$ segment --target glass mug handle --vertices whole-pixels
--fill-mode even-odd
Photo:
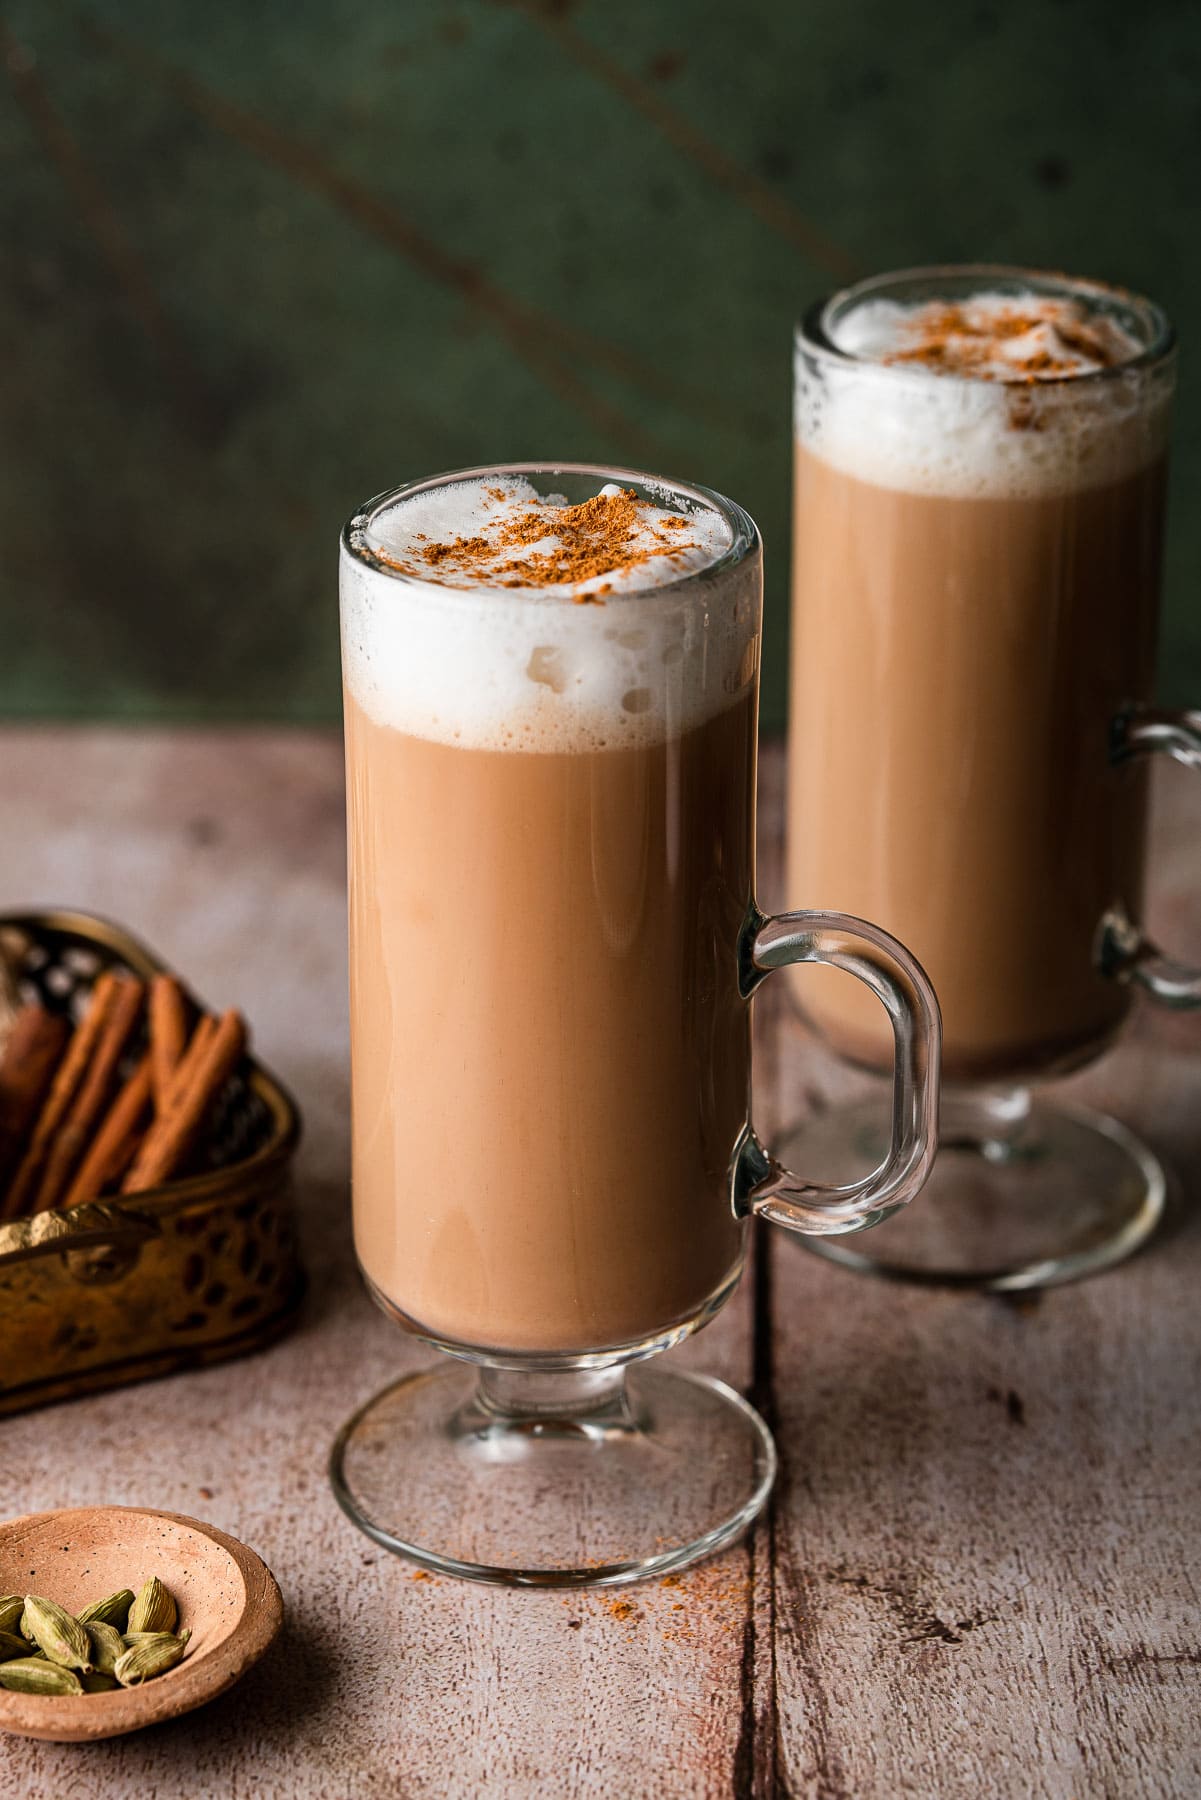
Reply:
[[[876,1171],[848,1185],[829,1187],[811,1183],[781,1165],[766,1152],[748,1122],[734,1158],[732,1181],[734,1208],[741,1217],[750,1213],[806,1235],[831,1235],[853,1232],[875,1224],[908,1203],[922,1187],[934,1159],[937,1136],[941,1019],[935,992],[919,963],[893,936],[869,923],[838,912],[798,911],[767,919],[754,908],[744,928],[741,946],[741,991],[747,1000],[772,970],[801,963],[821,963],[852,973],[880,999],[889,1015],[894,1037],[892,1129],[889,1152]]]
[[[1166,957],[1124,914],[1112,914],[1103,919],[1100,940],[1100,961],[1103,972],[1120,982],[1137,984],[1161,1004],[1176,1009],[1201,1008],[1201,970]],[[1165,754],[1192,768],[1201,769],[1201,712],[1132,707],[1117,715],[1111,731],[1111,761],[1118,765],[1146,755]]]

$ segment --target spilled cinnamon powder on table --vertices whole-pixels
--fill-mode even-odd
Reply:
[[[601,1591],[586,1598],[578,1593],[562,1599],[561,1604],[576,1615],[565,1622],[568,1629],[581,1630],[584,1618],[605,1616],[616,1625],[624,1628],[624,1642],[637,1643],[641,1627],[649,1627],[662,1644],[684,1646],[711,1641],[719,1636],[742,1632],[751,1596],[750,1574],[737,1551],[684,1573],[671,1573],[639,1589],[637,1600],[624,1594]]]
[[[509,588],[577,587],[603,576],[618,577],[660,556],[675,560],[696,547],[683,517],[662,513],[628,488],[563,507],[529,500],[497,523],[489,535],[460,536],[444,541],[423,541],[410,558],[376,552],[380,560],[403,573],[419,576],[470,575],[479,585]],[[573,595],[578,604],[603,604],[614,583],[607,581],[600,587]],[[513,499],[503,488],[489,487],[486,495],[499,505]]]

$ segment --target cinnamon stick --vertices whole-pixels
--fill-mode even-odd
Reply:
[[[116,1096],[75,1176],[63,1202],[64,1208],[70,1208],[96,1198],[108,1188],[115,1186],[125,1174],[136,1153],[141,1139],[144,1119],[152,1105],[152,1054],[147,1052]]]
[[[74,1099],[49,1148],[32,1209],[36,1214],[56,1207],[108,1101],[121,1057],[141,1015],[145,994],[144,983],[123,975],[119,980]]]
[[[155,1115],[124,1174],[120,1192],[133,1192],[149,1184],[144,1182],[140,1166],[145,1158],[159,1155],[156,1145],[165,1126],[173,1094],[178,1087],[181,1096],[187,1087],[194,1083],[201,1059],[217,1029],[217,1021],[212,1015],[202,1014],[197,1021],[189,1041],[174,1073],[163,1111],[159,1112],[156,1101]],[[151,1052],[152,1087],[153,1083],[153,1046]],[[136,1190],[132,1184],[137,1179],[140,1188]]]
[[[246,1047],[246,1027],[238,1012],[229,1011],[217,1022],[207,1018],[200,1020],[189,1048],[177,1070],[164,1113],[153,1123],[123,1184],[123,1193],[141,1192],[167,1181],[184,1167],[200,1135],[212,1105],[236,1067]]]
[[[4,1190],[6,1179],[18,1162],[70,1037],[70,1024],[63,1015],[51,1012],[39,1003],[30,1003],[21,1010],[8,1038],[0,1065],[0,1220],[15,1216]]]
[[[90,1063],[95,1046],[104,1029],[121,985],[118,977],[110,972],[100,977],[95,984],[87,1011],[73,1033],[60,1062],[7,1197],[6,1209],[8,1217],[19,1217],[28,1211],[37,1192],[54,1137],[73,1103]]]
[[[198,1019],[184,1053],[178,1065],[166,1098],[166,1105],[170,1105],[172,1093],[193,1080],[201,1058],[210,1044],[218,1028],[218,1020],[214,1015],[202,1014]]]
[[[161,1115],[165,1110],[175,1072],[183,1056],[188,1039],[188,1006],[181,983],[172,976],[160,974],[153,978],[150,989],[149,1014],[153,1088],[156,1114]]]

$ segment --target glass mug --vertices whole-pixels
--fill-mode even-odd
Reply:
[[[1134,985],[1170,1006],[1201,1004],[1201,975],[1165,960],[1141,935],[1149,753],[1201,765],[1201,715],[1151,709],[1168,429],[1175,368],[1173,330],[1157,306],[1095,283],[990,266],[918,270],[869,280],[813,308],[796,342],[796,460],[788,871],[790,892],[877,918],[920,956],[939,992],[944,1028],[940,1153],[912,1234],[886,1232],[864,1252],[827,1247],[834,1259],[865,1270],[1006,1288],[1048,1284],[1114,1263],[1147,1237],[1163,1209],[1165,1177],[1154,1155],[1117,1121],[1030,1095],[1031,1084],[1084,1065],[1105,1051],[1127,1016]],[[885,1125],[881,1103],[870,1096],[799,1128],[788,1147],[828,1179],[844,1179],[870,1157]],[[881,1068],[885,1045],[853,995],[820,974],[794,991],[804,1013],[846,1063]],[[943,360],[988,295],[1011,310],[1017,379],[986,379]],[[897,321],[933,303],[927,337]]]
[[[625,1581],[681,1567],[736,1537],[764,1505],[775,1471],[775,1447],[759,1415],[720,1381],[644,1363],[713,1318],[738,1283],[752,1214],[805,1233],[857,1232],[905,1204],[921,1186],[933,1154],[939,1031],[936,1000],[919,965],[883,931],[833,912],[762,917],[754,905],[754,826],[762,555],[758,530],[740,507],[702,488],[593,466],[507,466],[436,477],[374,500],[348,523],[340,549],[348,795],[354,1218],[357,1255],[371,1293],[390,1316],[448,1358],[375,1396],[341,1430],[331,1475],[342,1508],[377,1542],[439,1572],[518,1585]],[[868,1178],[829,1191],[793,1175],[764,1152],[749,1122],[750,997],[769,970],[803,961],[849,970],[884,1007],[895,1046],[894,1107],[888,1150]],[[535,495],[579,503],[613,482],[709,537],[713,552],[702,567],[579,605],[572,591],[448,585],[414,576],[400,551],[417,539],[409,504],[457,506],[471,482],[477,495]]]

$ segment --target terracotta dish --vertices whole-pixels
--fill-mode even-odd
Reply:
[[[97,1740],[140,1729],[203,1705],[231,1687],[266,1650],[280,1630],[283,1611],[279,1585],[256,1554],[224,1533],[195,1519],[164,1512],[110,1506],[88,1507],[26,1515],[0,1524],[0,1594],[37,1592],[75,1611],[125,1586],[135,1589],[153,1574],[166,1583],[179,1603],[180,1626],[192,1630],[187,1655],[175,1668],[140,1687],[74,1697],[33,1696],[0,1689],[0,1730],[56,1741]]]

